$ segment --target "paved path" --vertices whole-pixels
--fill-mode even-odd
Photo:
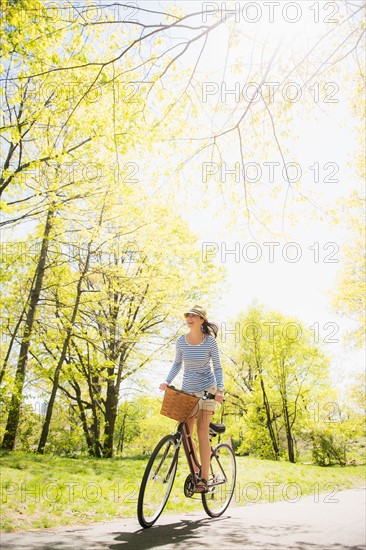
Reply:
[[[100,550],[104,549],[121,550],[147,550],[151,549],[172,550],[194,550],[198,549],[231,550],[365,550],[365,519],[366,515],[365,498],[366,489],[354,489],[336,493],[330,500],[323,495],[319,495],[319,501],[312,496],[303,497],[297,502],[279,502],[253,505],[244,507],[230,507],[225,515],[217,519],[208,518],[204,512],[176,515],[163,514],[153,528],[141,530],[136,519],[131,518],[119,521],[38,531],[3,534],[1,538],[1,550],[10,549],[25,550]]]

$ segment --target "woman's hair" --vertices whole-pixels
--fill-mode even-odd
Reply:
[[[201,329],[204,334],[207,334],[212,336],[216,338],[218,333],[219,328],[217,324],[212,322],[204,321],[202,325],[201,324]]]

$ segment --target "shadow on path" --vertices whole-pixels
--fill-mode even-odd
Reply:
[[[113,550],[148,550],[162,548],[172,550],[197,550],[205,548],[220,550],[232,550],[236,548],[243,550],[283,550],[285,544],[286,550],[366,550],[364,545],[350,545],[339,543],[313,543],[306,539],[307,533],[311,532],[311,527],[300,524],[280,524],[271,528],[269,533],[268,525],[251,525],[228,516],[215,519],[209,518],[177,521],[163,525],[157,525],[147,529],[140,528],[134,531],[110,531],[106,538],[102,532],[99,537],[90,537],[89,529],[83,529],[67,532],[66,536],[58,535],[54,533],[47,542],[36,537],[27,541],[23,538],[21,542],[15,539],[9,544],[0,542],[2,550],[10,549],[25,550],[100,550],[104,549]]]
[[[268,526],[246,525],[227,516],[215,519],[210,518],[199,520],[185,520],[160,526],[154,526],[149,529],[141,529],[133,533],[129,532],[111,533],[115,537],[116,543],[109,544],[108,549],[113,550],[148,550],[161,547],[167,548],[171,545],[171,549],[190,549],[195,550],[201,548],[230,549],[239,548],[243,550],[284,550],[284,539],[290,535],[299,539],[292,543],[286,542],[286,548],[293,550],[365,550],[365,546],[361,545],[354,546],[337,543],[318,544],[307,541],[301,542],[302,535],[307,535],[303,524],[293,525],[283,524],[271,529],[271,535],[273,542],[268,541]],[[224,525],[229,521],[231,525]]]
[[[296,503],[280,502],[242,507],[233,507],[221,518],[210,518],[199,513],[185,513],[182,520],[178,515],[162,515],[157,524],[148,529],[140,528],[135,518],[125,518],[118,521],[94,524],[87,526],[71,526],[39,531],[9,533],[0,535],[1,550],[196,550],[285,550],[366,550],[365,542],[365,489],[354,489],[340,492],[332,503],[325,499],[314,501],[312,496],[304,497]]]

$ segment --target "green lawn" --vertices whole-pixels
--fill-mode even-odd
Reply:
[[[2,531],[49,527],[53,526],[115,519],[135,516],[139,485],[148,457],[105,459],[82,458],[74,459],[14,452],[3,454],[0,459],[1,471],[1,503]],[[314,500],[336,501],[338,491],[345,488],[365,486],[365,467],[358,466],[322,468],[312,465],[268,461],[245,457],[237,457],[238,474],[233,506],[242,506],[257,502],[283,500],[296,501],[303,494],[313,494]],[[166,510],[172,512],[196,511],[203,510],[200,498],[188,499],[183,496],[183,484],[189,470],[181,453],[176,480]]]

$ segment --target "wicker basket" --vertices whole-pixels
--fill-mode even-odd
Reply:
[[[200,398],[168,386],[165,391],[164,397],[161,409],[160,414],[181,422],[185,422],[200,399]]]

